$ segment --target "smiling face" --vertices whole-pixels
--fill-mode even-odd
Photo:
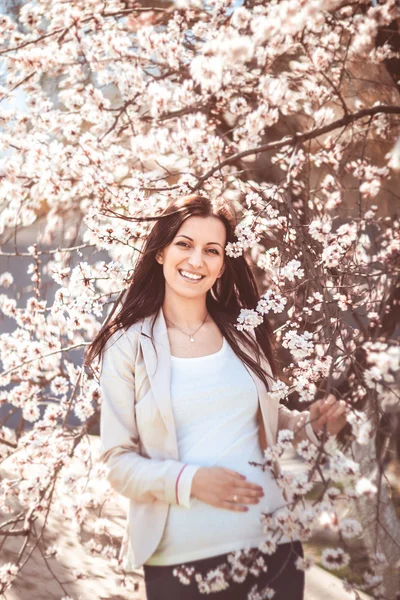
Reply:
[[[192,298],[205,295],[215,282],[222,274],[224,269],[224,250],[226,243],[226,232],[225,227],[221,220],[212,216],[207,217],[193,216],[184,221],[171,243],[158,253],[156,259],[163,267],[163,271],[166,283],[166,292],[172,292],[181,296]]]

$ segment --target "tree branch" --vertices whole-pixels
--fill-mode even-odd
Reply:
[[[278,149],[284,146],[298,144],[317,137],[341,127],[345,127],[357,120],[367,116],[371,116],[382,113],[385,114],[400,114],[400,106],[392,105],[378,105],[368,108],[362,109],[354,113],[349,114],[327,125],[316,128],[310,131],[285,138],[281,140],[262,145],[245,151],[240,152],[224,160],[217,165],[213,167],[202,176],[199,179],[198,183],[192,188],[193,193],[201,188],[203,183],[217,171],[223,167],[252,154],[259,154],[269,150]]]

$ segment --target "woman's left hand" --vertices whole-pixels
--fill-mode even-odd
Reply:
[[[345,401],[343,400],[338,401],[333,394],[329,394],[325,399],[315,401],[309,408],[311,425],[315,434],[317,435],[321,433],[324,425],[327,424],[327,430],[330,435],[335,435],[343,428],[346,423],[347,406]]]

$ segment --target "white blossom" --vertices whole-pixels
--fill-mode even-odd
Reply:
[[[344,538],[349,539],[354,538],[358,536],[362,533],[362,527],[359,521],[355,519],[347,518],[343,519],[339,522],[339,529]]]
[[[311,332],[306,331],[302,334],[298,334],[297,332],[292,330],[285,333],[283,337],[282,345],[286,348],[288,348],[295,359],[300,359],[310,355],[313,349],[312,334]]]
[[[305,571],[308,570],[315,565],[315,560],[312,556],[304,557],[305,558],[298,556],[295,561],[295,565],[297,569]]]
[[[5,272],[1,274],[0,275],[0,286],[7,288],[9,288],[12,284],[14,280],[14,279],[11,273],[9,272]]]
[[[293,447],[292,446],[292,442],[294,438],[294,435],[293,431],[286,429],[285,430],[281,429],[278,433],[278,437],[277,442],[281,447],[285,449]]]
[[[348,565],[350,561],[350,556],[340,548],[327,548],[322,551],[321,556],[321,563],[324,568],[331,570],[335,570],[339,569]]]
[[[272,290],[268,290],[259,301],[257,305],[256,310],[262,314],[265,314],[272,310],[275,314],[283,311],[285,306],[288,300]]]
[[[17,575],[18,571],[18,566],[13,563],[6,563],[0,567],[0,581],[6,590],[11,584]]]
[[[259,315],[256,311],[249,309],[241,309],[239,316],[237,320],[239,322],[234,326],[240,331],[244,330],[249,331],[253,331],[255,327],[256,327],[263,322],[263,317]]]
[[[377,493],[377,488],[375,484],[367,478],[365,477],[361,477],[357,482],[355,488],[358,495],[366,495],[372,497]]]
[[[295,277],[299,279],[304,278],[304,269],[300,268],[301,264],[298,260],[291,260],[286,266],[281,269],[281,275],[286,278],[290,281],[294,281]]]

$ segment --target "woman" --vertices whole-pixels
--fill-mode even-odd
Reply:
[[[180,580],[194,571],[205,579],[208,572],[222,564],[228,565],[233,552],[241,550],[257,551],[264,538],[260,518],[262,512],[274,510],[284,505],[285,501],[273,475],[248,462],[263,462],[263,449],[275,443],[278,429],[293,429],[295,443],[308,438],[313,443],[319,443],[316,435],[327,422],[330,433],[337,433],[345,423],[344,405],[332,397],[314,403],[309,412],[290,411],[273,400],[268,393],[270,377],[276,375],[271,342],[273,334],[266,318],[253,334],[234,328],[240,308],[255,308],[259,298],[254,277],[244,257],[231,258],[225,254],[226,243],[234,241],[235,214],[226,202],[218,207],[202,196],[191,195],[174,202],[159,216],[134,219],[156,221],[147,238],[119,313],[113,318],[116,307],[89,349],[86,362],[99,355],[103,358],[100,380],[102,395],[101,428],[101,460],[108,465],[108,480],[116,491],[129,499],[127,529],[120,556],[124,556],[126,570],[143,566],[148,600],[191,600],[203,597],[208,584],[192,578],[188,586]],[[218,592],[220,600],[245,599],[257,583],[259,591],[268,586],[274,588],[276,600],[303,598],[304,572],[294,567],[296,558],[303,555],[301,542],[280,538],[276,553],[263,557],[268,569],[257,577],[249,573],[245,579],[236,572],[230,578],[229,587]]]

